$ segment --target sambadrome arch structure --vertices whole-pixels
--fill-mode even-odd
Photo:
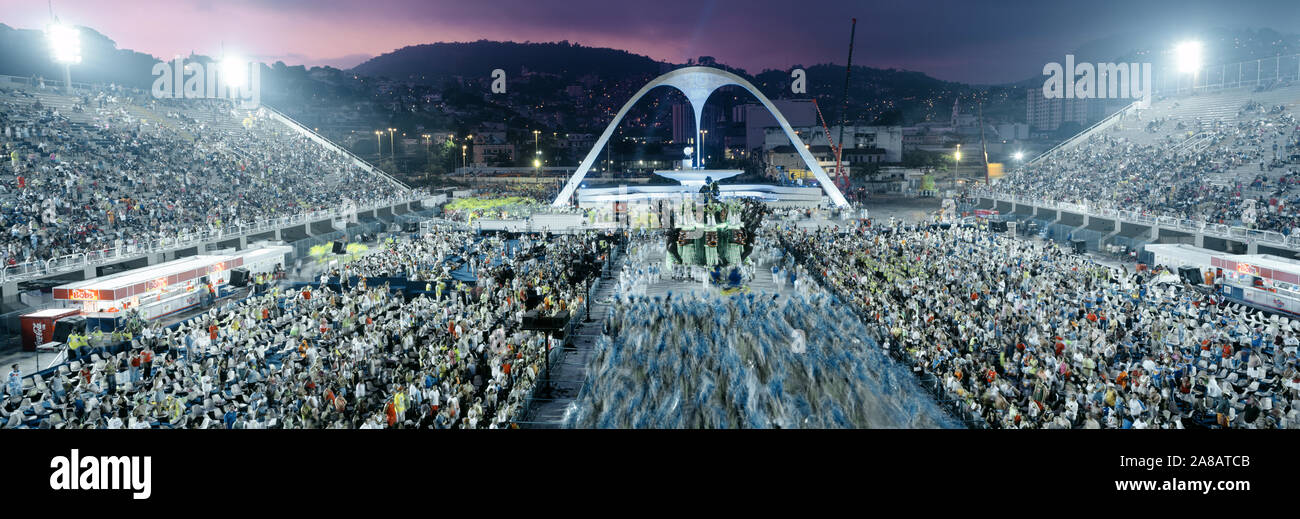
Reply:
[[[630,100],[626,102],[605,130],[554,201],[552,206],[561,206],[567,203],[597,159],[618,125],[630,109],[649,91],[660,86],[668,86],[678,89],[686,96],[694,111],[697,135],[699,131],[705,103],[713,92],[722,86],[733,85],[743,88],[756,97],[776,120],[794,145],[795,149],[833,203],[837,206],[843,207],[849,205],[844,197],[802,142],[783,115],[776,108],[756,87],[743,78],[726,71],[709,67],[694,66],[677,69],[660,76],[646,84]]]

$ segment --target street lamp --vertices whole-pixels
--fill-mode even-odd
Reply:
[[[396,130],[395,128],[387,128],[390,136],[390,155],[395,161],[395,147],[394,143],[393,134]]]
[[[702,130],[701,132],[702,136],[700,142],[700,156],[699,165],[700,169],[704,169],[705,163],[704,157],[702,153],[705,146],[708,130]]]
[[[467,166],[466,159],[466,153],[468,146],[466,145],[462,145],[462,168],[466,167]]]
[[[377,156],[382,159],[382,131],[377,130],[374,132],[377,138]]]
[[[535,158],[533,162],[535,170],[535,180],[540,177],[540,153],[539,140],[540,130],[532,130],[535,138]]]
[[[426,148],[426,158],[425,173],[424,177],[427,179],[429,175],[431,167],[431,160],[430,147],[432,134],[422,134],[423,139],[425,140]]]
[[[70,77],[70,65],[81,63],[81,46],[79,29],[57,22],[47,25],[46,36],[51,49],[53,60],[57,63],[63,64],[65,73],[65,85],[68,93],[73,92]]]
[[[956,150],[953,155],[955,161],[954,178],[959,174],[958,171],[960,167],[960,163],[962,155],[961,150],[961,144],[957,144]]]

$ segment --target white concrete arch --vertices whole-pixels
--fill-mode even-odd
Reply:
[[[699,129],[705,102],[716,89],[728,85],[740,86],[753,94],[777,121],[791,141],[794,147],[834,204],[843,207],[849,205],[838,189],[808,150],[785,118],[766,96],[744,78],[723,70],[698,66],[677,69],[656,78],[639,90],[619,111],[552,204],[560,207],[568,201],[599,156],[599,152],[604,147],[618,125],[634,104],[653,88],[661,86],[668,86],[676,88],[684,93],[694,110],[697,134]]]

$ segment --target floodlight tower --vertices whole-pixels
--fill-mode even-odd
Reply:
[[[72,64],[77,64],[81,62],[81,54],[80,33],[78,28],[63,24],[55,20],[46,27],[46,36],[52,52],[53,61],[64,65],[64,77],[66,91],[71,95],[72,89],[70,74],[70,68]]]

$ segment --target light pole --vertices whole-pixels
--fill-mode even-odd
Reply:
[[[961,150],[961,144],[959,143],[954,153],[955,167],[954,171],[953,178],[957,178],[959,174],[960,163],[962,155]]]
[[[431,163],[431,156],[430,152],[431,136],[430,134],[423,134],[422,137],[424,138],[426,146],[426,157],[425,176],[426,181],[430,173]]]
[[[474,142],[473,140],[473,136],[474,135],[470,134],[466,136],[466,143],[467,143],[464,147],[463,151],[463,155],[464,155],[467,149],[468,144],[472,144]],[[465,159],[465,163],[466,167],[468,166],[467,159]]]
[[[468,146],[466,145],[462,145],[462,168],[463,168],[467,167],[466,158],[466,154]]]
[[[699,161],[699,165],[700,169],[705,169],[705,157],[703,154],[703,150],[706,144],[708,130],[701,130],[701,139],[699,145],[700,150]]]
[[[395,147],[394,143],[393,134],[396,129],[394,128],[388,128],[390,139],[390,157],[395,160]]]
[[[376,129],[375,133],[377,138],[377,155],[378,159],[382,159],[382,131]]]
[[[532,130],[535,138],[535,157],[534,161],[535,173],[535,180],[540,178],[540,155],[539,138],[540,130]]]

